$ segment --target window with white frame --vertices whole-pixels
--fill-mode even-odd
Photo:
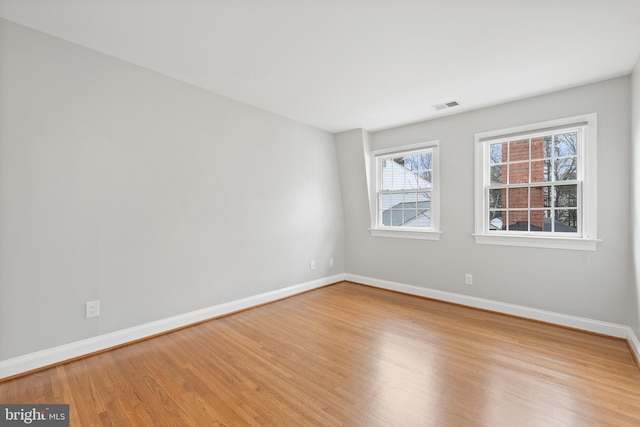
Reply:
[[[438,176],[438,140],[433,142],[402,147],[389,150],[380,150],[373,153],[375,164],[375,211],[373,215],[372,234],[376,236],[430,239],[434,240],[439,238],[439,199]]]
[[[581,116],[476,135],[476,243],[575,249],[594,250],[597,242],[596,233],[596,114]]]

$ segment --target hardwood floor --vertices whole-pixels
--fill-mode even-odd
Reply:
[[[71,426],[179,426],[252,425],[301,426],[305,425],[346,426],[634,426],[640,425],[640,371],[624,341],[344,282],[9,381],[0,383],[0,403],[70,403]]]

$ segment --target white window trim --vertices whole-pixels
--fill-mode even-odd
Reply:
[[[439,166],[440,144],[439,140],[431,141],[372,151],[370,159],[372,165],[375,169],[375,173],[371,174],[370,196],[371,204],[371,226],[369,229],[372,236],[377,237],[399,238],[429,240],[439,240],[442,233],[440,229],[440,191]],[[400,154],[412,151],[422,150],[432,148],[432,166],[431,215],[431,227],[426,229],[414,227],[388,227],[379,225],[378,211],[378,192],[380,185],[380,173],[377,157],[396,153]]]
[[[566,118],[475,134],[475,231],[473,235],[477,244],[499,245],[544,248],[594,251],[599,241],[597,237],[597,114],[593,113]],[[568,127],[577,123],[586,123],[583,142],[580,155],[580,165],[582,169],[582,197],[581,237],[569,237],[565,235],[542,235],[495,233],[488,233],[486,229],[488,209],[486,205],[487,199],[485,195],[488,177],[488,151],[486,147],[486,141],[514,134],[525,133],[531,133],[541,130],[566,126]]]

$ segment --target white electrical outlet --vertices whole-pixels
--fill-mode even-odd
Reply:
[[[310,268],[311,270],[315,270],[315,260],[311,260],[310,264]]]
[[[99,300],[94,300],[96,301],[92,301],[86,302],[86,318],[90,318],[97,317],[100,315],[100,304]]]
[[[334,265],[334,259],[332,256],[329,260],[329,267],[333,267]]]
[[[472,274],[465,274],[465,284],[468,285],[472,285],[473,283],[473,278]]]

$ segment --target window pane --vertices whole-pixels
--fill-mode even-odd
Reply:
[[[403,225],[406,226],[414,226],[415,221],[418,214],[417,209],[415,209],[415,207],[416,206],[412,207],[405,206],[404,214],[403,219]]]
[[[390,210],[386,210],[380,212],[379,216],[381,220],[382,225],[386,226],[390,226],[391,224],[391,212]]]
[[[551,182],[551,160],[544,160],[542,161],[531,161],[531,183],[544,182]]]
[[[412,155],[408,156],[405,156],[404,159],[404,168],[410,171],[418,171],[419,164],[418,155]]]
[[[531,159],[536,159],[551,158],[551,136],[546,136],[544,137],[539,137],[531,139]]]
[[[555,232],[577,232],[577,209],[556,209],[555,212],[555,219],[554,224]]]
[[[543,206],[546,207],[552,207],[553,199],[553,191],[552,187],[548,186],[549,187],[542,187],[543,193]]]
[[[555,207],[577,207],[577,185],[560,185],[555,187]]]
[[[509,164],[509,183],[512,184],[529,183],[529,162],[522,162],[520,163],[513,163]]]
[[[412,171],[406,170],[405,173],[405,184],[403,188],[406,189],[416,189],[421,188],[421,180],[417,174],[417,173]]]
[[[544,139],[544,158],[552,158],[552,154],[553,152],[552,148],[553,144],[552,143],[552,137],[550,136],[545,136]]]
[[[552,211],[550,210],[544,210],[544,227],[543,231],[545,232],[549,232],[553,231],[552,228],[552,221],[553,223],[552,215]]]
[[[489,209],[497,209],[505,207],[503,204],[503,196],[507,190],[504,189],[490,189],[489,192]]]
[[[506,171],[507,166],[501,165],[497,165],[495,166],[491,166],[490,171],[490,182],[493,184],[503,184],[503,178],[506,174],[505,172],[503,175],[503,171],[507,172]]]
[[[381,181],[381,190],[392,190],[393,188],[394,174],[397,175],[397,169],[396,171],[397,163],[392,159],[380,159]]]
[[[545,225],[545,216],[544,218],[545,211],[541,210],[532,210],[530,213],[530,231],[535,232],[539,232],[544,231]]]
[[[528,231],[528,211],[515,211],[509,210],[508,213],[509,230],[518,231]]]
[[[526,188],[514,188],[508,189],[508,208],[512,209],[515,208],[528,208],[528,200],[529,196],[528,191],[530,189]]]
[[[577,155],[577,132],[572,132],[560,134],[555,135],[554,141],[555,151],[554,153],[556,157],[569,156],[573,156]]]
[[[431,188],[432,180],[432,153],[431,151],[423,153],[416,155],[418,171],[416,176],[418,181],[418,188]]]
[[[529,193],[529,208],[542,208],[546,207],[545,199],[546,193],[545,195],[545,190],[549,191],[547,190],[551,187],[531,187]]]
[[[422,193],[417,193],[417,197],[418,205],[419,208],[426,208],[430,207],[431,197],[431,193],[429,192],[420,192]]]
[[[505,212],[503,211],[491,211],[489,214],[489,230],[504,230],[504,223],[503,218],[505,218]]]
[[[403,213],[402,209],[392,209],[390,212],[390,224],[388,225],[395,226],[402,226],[403,224]]]
[[[422,153],[417,155],[418,163],[418,170],[422,171],[423,170],[428,170],[432,169],[432,152],[428,151],[430,152]]]
[[[418,212],[416,224],[415,226],[424,227],[431,227],[431,192],[423,192],[417,194],[417,210]]]
[[[560,181],[569,180],[573,180],[577,179],[577,157],[572,157],[570,158],[560,159],[556,160],[555,165],[555,180]]]
[[[529,160],[529,139],[524,139],[526,140],[512,141],[509,144],[509,162],[527,160]]]
[[[418,214],[416,218],[411,226],[420,227],[430,227],[431,225],[431,214],[430,209],[424,209],[420,210],[419,208],[418,213]]]
[[[416,208],[417,202],[417,193],[405,193],[404,196],[404,209]]]
[[[532,210],[530,213],[530,231],[535,232],[552,232],[552,217],[551,210],[546,209],[544,210]]]
[[[386,210],[391,208],[393,206],[398,203],[397,200],[398,195],[392,194],[394,195],[384,194],[381,197],[380,206],[382,210]]]
[[[404,212],[404,226],[409,227],[426,227],[430,226],[430,209],[421,209],[406,209]]]
[[[490,144],[490,164],[494,164],[506,162],[507,156],[507,143],[499,143],[497,144]]]
[[[404,164],[404,158],[395,158],[390,162],[391,170],[390,172],[391,176],[391,185],[390,190],[399,190],[404,188],[404,171],[405,173]]]

